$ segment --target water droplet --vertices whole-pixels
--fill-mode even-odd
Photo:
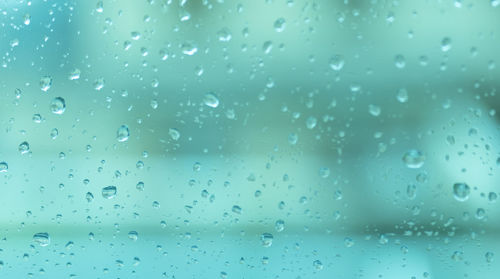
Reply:
[[[49,90],[51,88],[52,82],[52,78],[49,76],[45,76],[41,78],[39,83],[41,90],[45,92]]]
[[[24,15],[23,20],[23,21],[25,25],[29,25],[31,21],[31,17],[29,13],[28,13]]]
[[[18,150],[21,154],[25,154],[29,152],[30,150],[29,143],[25,141],[18,145]]]
[[[61,97],[56,97],[51,101],[50,108],[51,112],[55,114],[59,114],[59,115],[64,113],[66,107],[65,102],[65,100]]]
[[[115,197],[117,193],[117,189],[116,186],[108,186],[103,188],[102,189],[102,196],[107,199],[111,199]]]
[[[404,68],[406,66],[405,57],[402,55],[396,55],[394,59],[395,66],[400,69]]]
[[[488,198],[489,202],[492,202],[493,203],[497,201],[498,196],[495,192],[491,192],[488,194]]]
[[[335,71],[339,71],[344,67],[345,61],[343,56],[341,55],[334,55],[330,60],[329,64],[331,69]]]
[[[223,28],[217,32],[217,34],[219,41],[224,42],[229,42],[231,40],[232,36],[230,30],[226,28]]]
[[[476,216],[476,219],[480,220],[484,218],[486,214],[485,210],[482,208],[478,208],[476,211],[475,218]]]
[[[103,12],[103,1],[98,1],[96,4],[96,12],[101,13]]]
[[[409,199],[414,199],[416,196],[417,190],[417,186],[413,184],[409,184],[407,187],[407,195]]]
[[[40,232],[42,233],[38,233],[34,234],[33,239],[33,240],[41,246],[43,247],[49,245],[50,243],[50,238],[49,234],[45,232]]]
[[[237,214],[241,214],[242,210],[242,208],[240,206],[236,205],[235,204],[232,208],[232,212]]]
[[[265,43],[264,41],[262,48],[265,54],[269,54],[271,51],[273,47],[273,45],[271,41],[266,41]]]
[[[355,243],[350,237],[345,237],[344,242],[345,246],[348,248],[352,247]]]
[[[75,68],[72,72],[70,72],[68,79],[71,80],[78,80],[80,78],[81,72],[79,69]]]
[[[380,106],[375,105],[371,104],[368,106],[368,110],[371,115],[376,117],[380,115],[381,114],[381,110]]]
[[[461,261],[463,258],[463,252],[459,251],[455,251],[452,255],[451,258],[456,261]]]
[[[309,129],[314,129],[316,127],[317,123],[317,119],[315,117],[311,116],[307,118],[306,123],[306,127]]]
[[[145,186],[143,182],[141,181],[136,184],[136,189],[140,191],[143,191]]]
[[[210,107],[214,108],[218,107],[219,103],[219,100],[217,96],[212,92],[209,92],[204,95],[204,99],[203,100],[204,104]]]
[[[286,22],[284,18],[278,18],[274,23],[274,28],[276,32],[280,32],[284,31],[284,30],[286,26]]]
[[[394,12],[390,11],[390,13],[389,11],[386,17],[386,21],[389,23],[393,23],[395,20],[395,16]]]
[[[186,55],[192,56],[193,55],[198,51],[197,45],[191,42],[186,42],[182,44],[181,47],[182,52]]]
[[[94,197],[92,193],[91,192],[87,192],[85,197],[87,201],[88,203],[89,201],[89,203],[93,201]]]
[[[132,241],[137,241],[138,239],[138,232],[134,231],[130,231],[128,234],[129,239],[134,240]]]
[[[124,142],[128,140],[130,135],[129,129],[127,125],[122,125],[118,128],[117,133],[117,140],[120,142]]]
[[[99,91],[105,86],[105,82],[104,78],[97,78],[94,82],[94,89],[98,91]]]
[[[327,167],[322,167],[319,169],[319,173],[320,177],[325,178],[329,177],[331,172],[329,168]]]
[[[282,232],[285,228],[285,221],[280,219],[275,222],[275,228],[277,232]]]
[[[298,142],[298,135],[294,133],[290,133],[288,137],[288,140],[289,144],[294,145]]]
[[[468,200],[470,192],[470,188],[467,184],[463,183],[455,183],[453,186],[453,190],[454,198],[458,201],[463,202],[467,200]]]
[[[201,163],[197,162],[196,161],[193,165],[193,171],[198,172],[201,170]]]
[[[441,50],[444,52],[446,52],[450,50],[452,46],[451,44],[452,42],[450,38],[448,37],[446,37],[442,39],[441,44]]]
[[[320,260],[316,260],[314,261],[313,262],[313,267],[317,270],[321,270],[323,269],[323,265],[321,261]]]
[[[272,245],[273,241],[273,235],[269,233],[263,233],[260,238],[261,240],[262,246],[266,247],[270,247]]]
[[[486,261],[489,263],[491,263],[493,261],[494,257],[494,253],[492,252],[486,252],[485,257]]]
[[[173,128],[169,128],[169,134],[172,139],[176,141],[180,138],[180,133],[177,129]]]
[[[59,133],[57,128],[53,128],[50,133],[51,138],[53,139],[57,138],[57,137]]]
[[[9,171],[8,170],[8,164],[5,162],[0,162],[0,173],[5,172]]]
[[[414,169],[419,168],[423,166],[425,160],[425,156],[424,155],[421,151],[413,149],[410,150],[409,150],[403,155],[402,159],[408,168],[410,168]]]
[[[409,97],[408,98],[408,93],[406,89],[404,88],[400,88],[397,93],[396,97],[399,102],[401,103],[405,103],[407,102]]]

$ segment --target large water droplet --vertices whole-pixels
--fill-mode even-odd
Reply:
[[[127,125],[122,125],[118,128],[117,133],[117,140],[120,142],[124,142],[128,140],[130,135],[129,129]]]
[[[33,240],[41,246],[46,246],[50,244],[50,238],[49,234],[45,232],[40,232],[42,233],[38,233],[34,234],[33,239]]]
[[[455,183],[453,186],[453,190],[454,198],[458,201],[463,202],[467,200],[468,200],[470,192],[470,188],[467,184],[463,183]]]
[[[56,97],[51,101],[50,108],[51,112],[55,114],[63,114],[66,108],[65,101],[62,97]]]
[[[236,205],[235,204],[232,208],[232,212],[237,214],[241,214],[242,212],[242,208],[240,206]]]
[[[210,107],[214,108],[218,107],[219,103],[219,100],[217,96],[212,92],[209,92],[204,95],[204,99],[203,100],[204,104]]]
[[[117,189],[116,186],[108,186],[103,188],[102,189],[102,196],[107,199],[111,199],[115,197],[117,193]]]
[[[52,78],[49,76],[45,76],[41,78],[39,83],[41,90],[46,92],[47,91],[49,90],[52,84]]]
[[[412,149],[408,151],[403,155],[402,159],[408,168],[413,168],[413,169],[422,167],[424,163],[425,159],[425,158],[424,154],[420,151],[419,150]]]

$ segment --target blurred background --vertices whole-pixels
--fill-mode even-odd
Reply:
[[[122,1],[0,0],[0,224],[0,278],[425,278],[494,278],[500,271],[500,202],[500,158],[497,91],[500,36],[500,1],[447,1],[155,0]]]

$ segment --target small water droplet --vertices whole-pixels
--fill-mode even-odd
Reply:
[[[280,219],[275,222],[275,228],[277,232],[282,232],[285,228],[285,221]]]
[[[176,141],[179,140],[179,139],[181,135],[179,131],[177,129],[173,128],[169,128],[169,134],[172,139]]]
[[[497,201],[498,196],[495,192],[491,192],[488,194],[488,198],[489,202],[492,202],[493,203]]]
[[[452,46],[452,42],[450,38],[448,37],[446,37],[442,39],[441,44],[441,50],[444,52],[446,52],[450,50]]]
[[[182,52],[186,55],[192,56],[193,55],[198,51],[197,45],[191,42],[186,42],[182,44],[181,47]]]
[[[226,28],[221,28],[217,33],[217,34],[219,41],[224,42],[229,42],[231,40],[232,36],[230,30]]]
[[[323,269],[323,265],[321,261],[319,260],[315,260],[314,262],[313,260],[313,265],[316,270],[321,270]]]
[[[263,43],[262,50],[263,50],[265,54],[269,54],[271,51],[273,47],[273,45],[271,41],[267,41]]]
[[[41,78],[39,84],[42,91],[46,92],[51,88],[52,82],[52,78],[49,76],[45,76]]]
[[[74,70],[70,72],[68,79],[71,80],[78,80],[80,78],[81,72],[79,69],[75,68]]]
[[[405,57],[402,55],[396,55],[394,59],[395,66],[400,69],[404,68],[406,65]]]
[[[396,97],[399,102],[401,103],[405,103],[407,102],[409,97],[408,98],[408,93],[406,89],[404,88],[400,88],[397,93]]]
[[[53,139],[57,138],[57,137],[59,133],[58,129],[57,128],[53,128],[50,133],[51,138]]]
[[[469,199],[470,189],[470,187],[465,183],[455,183],[453,186],[453,190],[454,198],[458,201],[463,202]]]
[[[111,199],[115,197],[117,193],[117,189],[116,186],[108,186],[103,188],[102,189],[102,196],[107,199]]]
[[[489,263],[491,263],[493,261],[494,257],[494,253],[492,252],[486,252],[485,257],[486,261]]]
[[[345,246],[348,248],[352,247],[355,243],[350,237],[345,237],[344,242]]]
[[[117,133],[117,140],[120,142],[124,142],[128,140],[130,135],[129,129],[127,125],[122,125],[118,128]]]
[[[409,150],[403,155],[402,159],[408,168],[413,168],[411,169],[419,168],[423,166],[425,160],[425,156],[424,155],[421,151],[413,149],[410,150]]]
[[[38,233],[34,234],[33,239],[33,240],[41,246],[44,247],[44,246],[48,246],[50,243],[50,238],[49,234],[45,232],[40,232],[42,233]]]
[[[205,94],[203,100],[204,104],[210,107],[214,108],[218,107],[219,103],[219,100],[217,96],[212,92],[209,92]]]
[[[368,106],[368,110],[371,115],[376,117],[380,115],[381,114],[381,110],[380,106],[375,105],[371,104]]]
[[[274,28],[276,32],[282,32],[284,31],[286,26],[286,22],[284,18],[278,18],[274,23]]]
[[[344,67],[345,61],[343,56],[341,55],[334,55],[330,60],[329,64],[331,69],[335,71],[339,71]]]
[[[273,241],[273,235],[269,233],[263,233],[260,238],[261,240],[262,246],[266,247],[270,247],[272,245]]]
[[[320,177],[325,178],[329,177],[331,172],[329,168],[327,167],[322,167],[319,169],[319,173]]]
[[[241,214],[242,212],[242,208],[240,206],[236,205],[235,204],[232,208],[232,212],[237,214]]]
[[[0,162],[0,173],[5,172],[9,171],[8,170],[8,164],[5,162]]]
[[[29,152],[30,151],[30,147],[28,142],[25,141],[20,144],[19,143],[18,150],[21,154],[25,154]]]
[[[87,201],[88,203],[89,201],[89,203],[93,201],[94,197],[92,193],[91,192],[87,192],[85,197]]]
[[[23,18],[23,22],[25,25],[29,25],[31,21],[31,15],[28,13],[26,13]]]
[[[59,114],[59,115],[63,114],[66,108],[65,101],[62,97],[56,97],[51,101],[50,108],[51,112],[55,114]]]
[[[289,144],[294,145],[298,142],[298,135],[295,133],[290,133],[288,137],[288,140]]]
[[[134,231],[130,231],[128,234],[128,238],[134,241],[137,241],[138,239],[138,232]]]
[[[103,12],[103,1],[98,1],[96,4],[96,12],[101,13]]]

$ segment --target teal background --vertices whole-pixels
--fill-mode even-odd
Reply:
[[[223,1],[194,0],[102,1],[103,12],[97,12],[98,1],[24,1],[2,0],[0,6],[0,162],[8,162],[8,171],[0,173],[0,278],[222,278],[280,278],[493,278],[500,272],[499,203],[487,197],[492,192],[500,196],[499,181],[498,79],[500,4],[495,1],[305,1],[293,0]],[[407,168],[401,157],[412,148],[425,154],[425,164],[419,169]],[[460,202],[453,198],[453,183],[465,182],[472,188],[468,201]],[[50,104],[55,97],[65,98],[66,108],[62,115],[52,114]],[[50,244],[43,247],[33,240],[34,233],[49,232]],[[119,126],[128,125],[131,137],[122,143],[116,139]],[[112,200],[101,197],[102,187],[117,186],[117,195]],[[216,108],[203,104],[206,93],[213,92],[220,100]],[[345,65],[337,72],[330,65],[333,56],[342,55]],[[42,92],[39,82],[44,75],[53,78],[51,88]],[[271,247],[263,247],[260,236],[270,232],[274,237]],[[17,148],[24,140],[30,144],[30,152],[22,155]],[[273,25],[280,17],[285,19],[285,29],[279,33]],[[396,95],[404,87],[409,100],[400,103]],[[407,196],[407,185],[416,185],[416,198]],[[395,57],[404,56],[405,66],[398,69]],[[81,72],[79,80],[68,79],[75,68]],[[275,221],[284,220],[285,230],[277,232]],[[451,39],[451,49],[443,51],[442,40]],[[184,54],[186,45],[197,47],[193,55]],[[475,216],[479,207],[487,212],[481,220]],[[129,231],[137,231],[138,240],[128,238]],[[34,113],[42,116],[41,124],[33,121]],[[312,129],[307,124],[313,117],[318,124]],[[346,236],[354,241],[352,248],[345,245]],[[144,191],[136,190],[137,182],[144,182]],[[243,208],[240,214],[232,211],[234,204]],[[320,174],[325,167],[331,172],[326,178]],[[27,13],[32,18],[28,26],[23,22]],[[179,130],[177,141],[168,131]],[[50,136],[55,127],[59,132],[57,139]],[[90,203],[86,198],[88,191],[95,197]],[[486,252],[497,255],[487,262]],[[323,264],[321,269],[313,265],[317,259]],[[100,80],[104,80],[102,89],[95,89]],[[133,32],[141,33],[136,41]]]

